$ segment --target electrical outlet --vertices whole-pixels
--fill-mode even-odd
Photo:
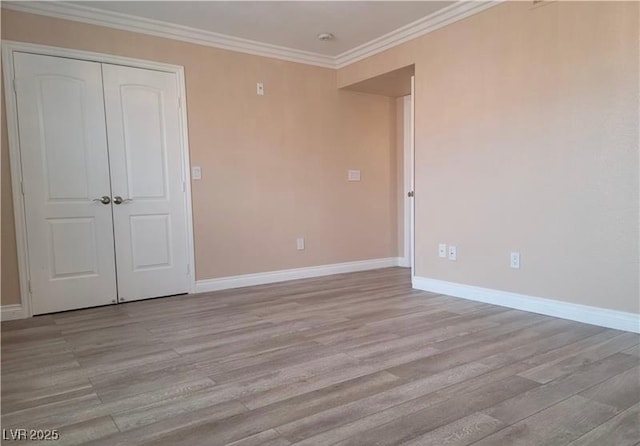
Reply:
[[[520,253],[518,252],[511,252],[510,255],[510,267],[514,269],[519,269],[520,267]]]
[[[448,259],[452,261],[456,261],[457,259],[457,248],[454,246],[449,246],[448,251]]]
[[[438,256],[441,258],[446,258],[447,256],[447,245],[443,243],[442,243],[438,245]]]
[[[193,167],[192,168],[192,179],[195,180],[200,180],[202,176],[201,166],[195,166]]]
[[[297,238],[297,250],[304,250],[305,248],[305,242],[304,238]]]

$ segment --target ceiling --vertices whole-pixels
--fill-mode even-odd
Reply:
[[[336,69],[341,68],[500,4],[503,0],[411,1],[91,1],[0,1],[1,8],[145,34],[244,53]],[[325,32],[334,33],[335,39],[328,41],[317,40],[317,34]]]
[[[328,56],[336,56],[445,8],[457,2],[427,1],[85,1],[68,3],[165,22],[197,29]],[[324,31],[335,34],[335,39],[324,42],[318,40],[316,36]]]

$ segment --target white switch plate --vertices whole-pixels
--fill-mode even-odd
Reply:
[[[442,243],[438,245],[438,256],[441,258],[446,258],[447,256],[447,245],[443,243]]]
[[[195,180],[200,180],[202,175],[201,168],[200,166],[194,166],[192,169],[192,179]]]
[[[305,248],[305,242],[304,238],[297,238],[297,250],[304,250]]]
[[[457,258],[457,248],[454,246],[449,246],[448,251],[448,259],[452,261],[455,261]]]
[[[257,95],[262,96],[264,95],[264,86],[262,82],[258,82],[257,85]]]
[[[348,170],[348,181],[360,181],[361,179],[361,175],[360,170]]]
[[[519,269],[520,267],[520,253],[518,252],[511,252],[510,255],[510,267],[514,269]]]

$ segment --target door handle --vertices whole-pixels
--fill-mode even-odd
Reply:
[[[115,196],[113,200],[114,204],[119,205],[123,203],[130,202],[133,200],[128,198],[126,199],[124,199],[120,196]]]
[[[414,197],[414,191],[409,191],[407,194],[408,197],[410,198]]]
[[[110,197],[105,195],[100,198],[93,199],[94,202],[99,202],[105,205],[108,205],[111,201]]]

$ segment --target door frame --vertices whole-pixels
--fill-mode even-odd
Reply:
[[[410,201],[410,241],[411,250],[410,259],[411,275],[412,283],[415,276],[415,101],[415,75],[411,75],[411,82],[410,115],[410,183],[411,189],[414,193]]]
[[[35,44],[2,40],[2,66],[3,70],[8,140],[16,238],[22,317],[32,317],[32,311],[30,286],[28,250],[24,196],[22,192],[22,172],[18,125],[13,56],[14,52],[21,52],[133,67],[176,74],[178,85],[181,146],[182,172],[187,237],[188,273],[189,293],[195,293],[195,261],[191,185],[185,76],[183,66],[93,52]]]
[[[411,94],[402,98],[403,116],[403,193],[402,197],[403,209],[403,251],[404,255],[401,259],[401,266],[407,267],[411,267],[411,276],[414,276],[415,243],[414,238],[415,225],[414,220],[415,205],[415,171],[414,144],[415,140],[414,129],[415,100],[414,81],[414,75],[411,78]],[[409,193],[413,191],[414,196],[409,198]]]
[[[411,95],[402,97],[403,119],[402,127],[403,137],[403,165],[402,170],[403,174],[402,178],[402,197],[403,251],[403,256],[401,259],[401,266],[410,268],[412,264],[411,227],[412,229],[411,208],[411,200],[410,193],[413,189],[412,180],[411,140],[410,107]]]

